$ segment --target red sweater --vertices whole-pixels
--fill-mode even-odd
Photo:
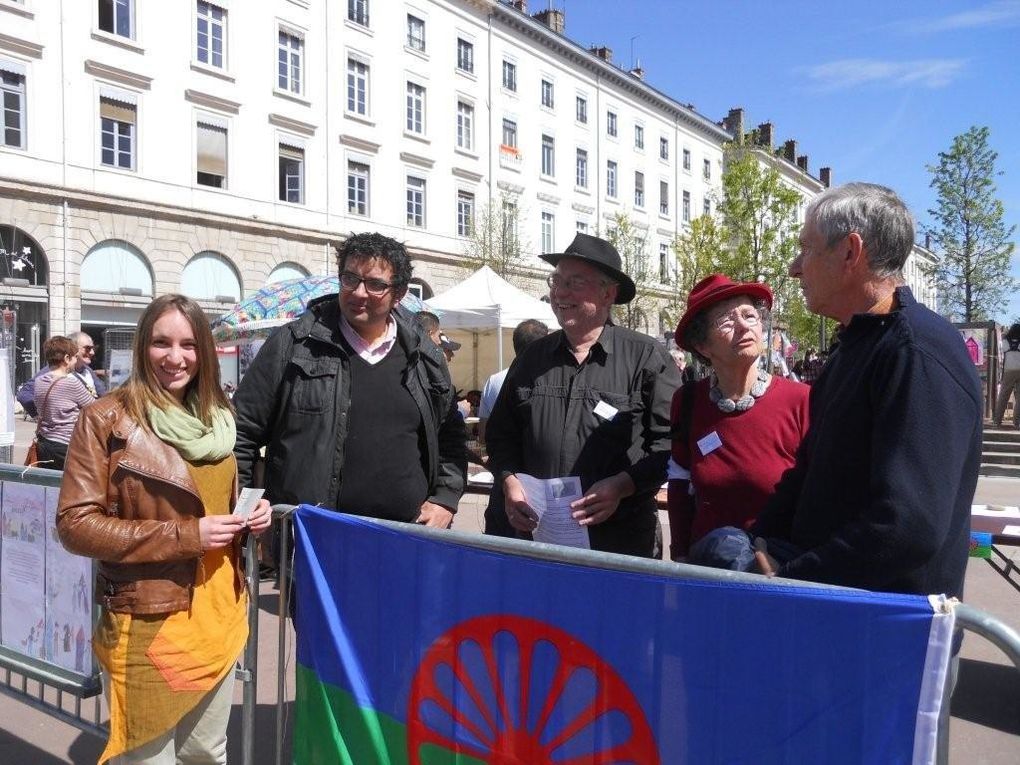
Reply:
[[[672,441],[672,460],[681,468],[690,472],[695,495],[690,496],[688,479],[669,480],[668,505],[671,536],[671,557],[686,556],[692,543],[714,529],[725,526],[748,528],[760,513],[783,473],[794,464],[796,451],[808,427],[808,386],[774,376],[764,395],[745,412],[723,413],[708,398],[709,379],[695,383],[689,442]],[[676,390],[672,401],[671,418],[673,429],[677,426],[683,389]],[[714,432],[722,444],[704,454],[697,443]]]

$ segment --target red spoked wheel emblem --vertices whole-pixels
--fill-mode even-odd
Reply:
[[[410,765],[430,765],[450,761],[451,753],[493,765],[658,765],[659,757],[652,731],[637,700],[619,675],[586,645],[564,631],[532,618],[497,614],[464,621],[437,639],[427,651],[412,682],[408,713],[408,752]]]

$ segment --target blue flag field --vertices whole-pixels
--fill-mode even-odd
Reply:
[[[950,654],[954,617],[927,598],[785,585],[761,579],[761,583],[709,582],[675,577],[678,567],[663,563],[662,575],[615,571],[476,548],[454,533],[414,534],[363,519],[305,506],[296,512],[297,686],[293,756],[296,763],[570,765],[720,763],[921,763],[934,761],[936,725]]]

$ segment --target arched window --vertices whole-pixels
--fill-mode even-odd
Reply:
[[[407,290],[421,300],[426,300],[430,299],[435,295],[429,284],[420,278],[414,277],[409,282]]]
[[[42,249],[33,238],[20,229],[10,225],[0,225],[0,279],[26,279],[29,286],[47,286],[48,274],[48,265]]]
[[[211,300],[223,302],[235,302],[240,300],[243,295],[240,278],[232,264],[220,254],[210,251],[198,253],[185,267],[181,279],[181,290],[184,295],[200,300]]]
[[[296,264],[287,262],[279,265],[274,268],[267,279],[267,284],[271,284],[292,279],[306,278],[309,274],[307,270]]]
[[[107,240],[95,246],[86,256],[82,264],[80,277],[82,290],[89,291],[135,294],[149,296],[153,295],[153,278],[145,257],[133,246],[125,242],[117,240]]]

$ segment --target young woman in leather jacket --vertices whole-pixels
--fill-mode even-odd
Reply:
[[[71,437],[58,506],[57,530],[68,551],[100,560],[96,594],[103,612],[92,643],[104,674],[110,710],[110,739],[99,762],[226,761],[226,729],[232,701],[232,671],[248,636],[246,610],[249,602],[239,559],[243,532],[262,533],[270,524],[270,506],[263,500],[246,521],[231,514],[237,495],[237,472],[233,454],[235,431],[233,413],[220,385],[218,362],[208,322],[197,303],[179,294],[156,298],[143,312],[136,335],[131,376],[122,387],[84,410]]]

